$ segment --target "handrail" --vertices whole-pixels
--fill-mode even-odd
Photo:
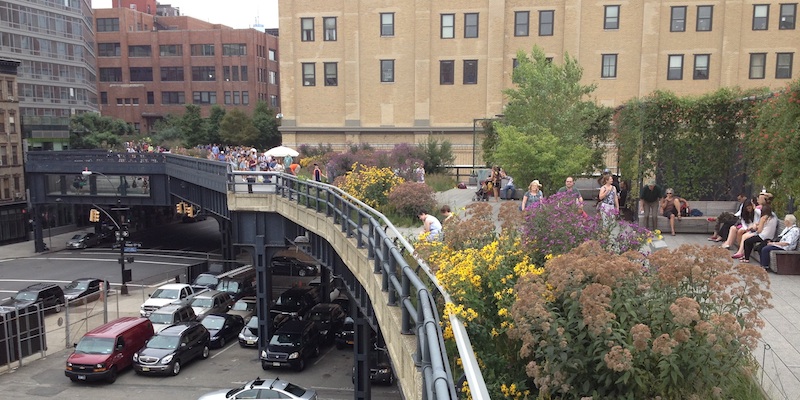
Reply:
[[[230,191],[237,193],[237,186],[250,186],[250,190],[260,186],[274,186],[276,195],[292,198],[299,203],[303,197],[330,205],[328,194],[338,199],[345,199],[355,207],[351,210],[363,214],[379,223],[368,223],[375,226],[373,233],[379,235],[371,244],[378,248],[383,245],[388,246],[384,251],[401,267],[403,276],[413,285],[420,303],[415,311],[411,301],[406,301],[411,294],[403,283],[399,282],[387,266],[387,260],[381,260],[381,270],[375,270],[384,274],[384,287],[390,286],[401,295],[402,307],[409,308],[409,314],[403,313],[404,318],[413,319],[418,326],[417,334],[424,336],[426,340],[418,340],[418,346],[428,346],[416,352],[421,356],[429,355],[429,365],[423,365],[424,389],[431,398],[443,399],[448,398],[455,399],[454,383],[447,357],[442,331],[439,327],[439,315],[433,295],[428,291],[429,287],[417,276],[417,271],[408,265],[395,245],[395,240],[411,255],[445,302],[452,302],[449,294],[439,283],[435,275],[425,261],[417,256],[414,248],[385,216],[373,208],[335,186],[319,182],[301,179],[285,173],[244,171],[231,171],[232,178],[228,179]],[[454,314],[448,314],[448,318],[452,327],[454,338],[470,389],[472,398],[481,400],[490,399],[487,388],[463,322]],[[271,183],[254,181],[237,182],[237,177],[254,177],[259,175],[270,178]],[[350,217],[348,212],[341,212],[343,229],[350,233]],[[394,242],[388,235],[388,230],[395,234]],[[379,251],[375,250],[375,258],[382,258]],[[357,229],[361,235],[361,224],[357,224]],[[392,301],[392,294],[390,290],[390,304]]]

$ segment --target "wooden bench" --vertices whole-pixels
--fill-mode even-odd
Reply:
[[[675,220],[675,229],[676,233],[706,233],[710,234],[714,232],[716,222],[708,221],[708,218],[716,218],[723,212],[735,212],[738,207],[738,202],[734,201],[694,201],[688,200],[689,206],[692,210],[697,209],[704,215],[697,217],[681,217],[681,220]],[[658,228],[663,232],[670,232],[669,219],[661,214],[658,220]]]
[[[778,274],[787,275],[800,275],[800,251],[798,250],[787,251],[781,250],[777,250],[770,252],[770,270]],[[772,240],[777,240],[778,235],[782,232],[785,226],[783,220],[779,220],[775,236]],[[755,251],[751,252],[751,260],[760,264],[760,253]]]

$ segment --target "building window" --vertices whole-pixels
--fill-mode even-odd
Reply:
[[[273,85],[277,85],[278,83],[277,76],[277,72],[275,71],[268,71],[269,77],[269,84]]]
[[[380,82],[395,82],[394,71],[394,60],[380,60],[380,67],[381,71]]]
[[[279,106],[278,101],[278,96],[276,95],[270,95],[270,105],[272,108],[276,108]]]
[[[708,5],[706,6],[697,6],[697,12],[696,31],[712,31],[713,19],[713,6]]]
[[[151,45],[137,45],[133,46],[128,46],[128,57],[151,57]]]
[[[516,69],[518,67],[519,63],[518,59],[517,58],[513,58],[512,61],[512,69]]]
[[[515,14],[515,26],[514,33],[515,31],[515,36],[520,37],[529,36],[529,25],[530,11],[516,11]]]
[[[750,56],[749,75],[749,79],[764,79],[765,77],[766,57],[766,53],[751,53]]]
[[[197,67],[192,67],[192,81],[216,81],[215,66],[199,66]]]
[[[242,105],[249,105],[249,92],[247,91],[243,91],[241,92],[242,98]]]
[[[609,30],[614,30],[619,29],[619,19],[620,5],[609,5],[605,6],[604,29]]]
[[[394,36],[394,13],[380,13],[380,36]]]
[[[440,62],[440,85],[454,85],[454,60],[445,60]]]
[[[129,69],[130,75],[130,82],[146,82],[153,81],[153,71],[152,67],[132,67]]]
[[[242,43],[237,44],[223,44],[222,47],[223,52],[223,56],[247,56],[247,51],[246,44]]]
[[[617,54],[602,54],[602,65],[601,78],[617,78]]]
[[[463,84],[477,84],[478,72],[478,60],[464,60],[463,65]]]
[[[767,30],[768,28],[769,9],[769,5],[760,4],[762,5],[754,5],[753,14],[753,23],[752,30]]]
[[[323,17],[324,41],[337,41],[337,17]]]
[[[217,96],[215,91],[194,91],[193,94],[193,104],[217,104],[216,98]]]
[[[183,49],[182,45],[179,44],[175,45],[160,45],[159,50],[160,56],[164,57],[173,56],[182,56],[183,54],[182,48]]]
[[[301,41],[306,42],[314,42],[314,18],[301,18]]]
[[[315,63],[302,63],[303,82],[303,86],[315,86],[316,82],[315,81]]]
[[[108,93],[106,92],[100,92],[100,101],[102,105],[107,105],[108,103]],[[2,126],[1,124],[0,126]]]
[[[176,104],[181,105],[185,104],[185,96],[184,92],[170,91],[162,92],[162,104],[168,105],[171,104]]]
[[[338,86],[338,68],[337,63],[331,62],[322,63],[324,67],[325,81],[324,86]]]
[[[117,57],[121,56],[121,48],[120,43],[98,43],[98,57]]]
[[[154,96],[154,92],[150,91],[148,91],[147,93],[146,91],[147,103],[148,105],[152,105],[155,104]]]
[[[709,79],[709,70],[710,54],[698,54],[694,56],[694,63],[693,80],[705,80]]]
[[[99,78],[100,82],[122,82],[122,68],[99,68]]]
[[[239,73],[239,68],[238,66],[234,66],[230,68],[232,69],[232,75],[231,80],[234,81],[238,81],[240,80]]]
[[[676,6],[671,8],[671,15],[670,32],[684,32],[686,28],[686,14],[687,6]]]
[[[234,91],[233,94],[233,104],[235,105],[239,105],[240,103],[240,92],[238,91]]]
[[[455,24],[455,14],[441,14],[441,39],[450,39],[454,38]]]
[[[682,80],[683,60],[684,55],[669,55],[668,77],[666,78],[669,80]]]
[[[226,105],[230,105],[232,102],[232,98],[231,91],[224,91],[224,104]]]
[[[539,11],[539,36],[552,36],[554,29],[554,11],[551,10]]]
[[[212,44],[191,44],[191,56],[214,56],[215,52],[214,45]]]
[[[161,81],[184,81],[184,71],[183,67],[160,67],[160,71]]]
[[[269,57],[268,57],[270,61],[277,61],[276,52],[277,51],[273,49],[269,49],[268,54]]]
[[[793,57],[793,53],[777,53],[776,66],[776,79],[791,79],[792,77]]]
[[[240,77],[241,81],[246,82],[248,81],[248,71],[247,66],[241,66],[239,67],[240,71]]]
[[[795,30],[797,4],[781,4],[780,11],[779,30]]]
[[[119,18],[96,18],[96,32],[119,32]]]
[[[479,38],[479,13],[464,13],[464,38]]]

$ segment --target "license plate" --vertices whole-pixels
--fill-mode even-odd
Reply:
[[[274,362],[271,364],[275,367],[280,367],[281,365],[281,363],[279,362]]]
[[[256,343],[256,342],[252,340],[248,340],[247,343],[248,345],[252,345]]]
[[[346,343],[349,345],[353,345],[355,343],[352,341],[347,341]]]
[[[81,380],[86,380],[86,375],[78,375],[78,379]]]
[[[147,367],[143,367],[142,370],[144,372],[148,372],[149,370],[149,368]]]

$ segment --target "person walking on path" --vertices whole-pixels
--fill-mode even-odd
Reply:
[[[613,177],[609,174],[603,176],[602,181],[603,185],[599,190],[599,210],[603,219],[604,225],[615,219],[615,216],[619,214],[619,200],[616,188],[612,185]]]
[[[663,197],[662,192],[660,187],[656,185],[654,180],[650,179],[647,183],[640,191],[640,203],[639,214],[644,216],[645,221],[644,225],[646,229],[653,231],[657,229],[657,221],[659,205],[661,198]]]
[[[540,190],[542,186],[538,180],[533,180],[529,185],[528,191],[524,195],[520,206],[520,210],[524,210],[528,208],[532,205],[541,200],[543,196],[541,190]]]
[[[321,180],[322,172],[317,163],[314,163],[313,176],[315,181],[317,182],[321,182]]]

